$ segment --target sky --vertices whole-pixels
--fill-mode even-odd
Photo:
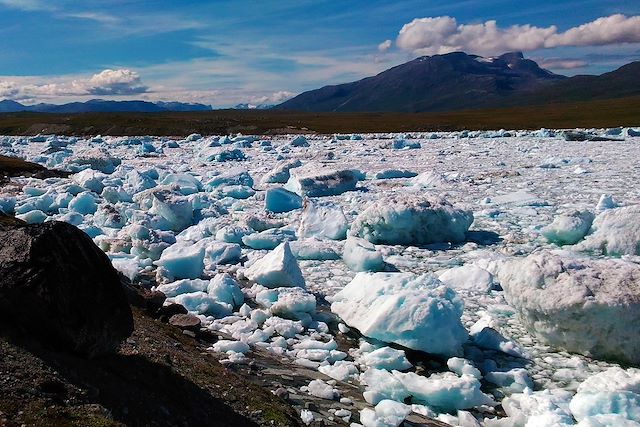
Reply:
[[[0,99],[12,99],[27,104],[45,102],[54,104],[92,99],[132,99],[197,102],[225,108],[239,103],[274,104],[309,89],[361,79],[422,55],[431,55],[457,51],[492,57],[508,51],[520,51],[552,71],[566,75],[599,74],[640,58],[640,1],[572,0],[503,1],[499,0],[428,1],[328,0],[179,1],[155,0],[0,0]]]

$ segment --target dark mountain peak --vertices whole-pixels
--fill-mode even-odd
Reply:
[[[524,58],[522,52],[511,52],[492,58],[486,58],[461,52],[454,52],[445,54],[420,57],[382,72],[375,76],[366,78],[356,82],[324,87],[320,89],[303,93],[281,104],[275,108],[306,111],[403,111],[407,112],[442,111],[465,108],[473,108],[484,103],[502,98],[515,92],[534,89],[565,78],[540,68],[536,62]]]
[[[509,63],[515,63],[521,60],[525,60],[523,53],[521,52],[508,52],[496,57],[499,59],[505,61]]]

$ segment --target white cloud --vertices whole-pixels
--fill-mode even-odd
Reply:
[[[139,76],[136,72],[126,69],[112,70],[108,69],[94,75],[86,82],[80,81],[78,86],[86,86],[87,93],[98,95],[126,95],[144,93],[149,88],[143,85]]]
[[[378,51],[381,52],[385,52],[391,47],[392,43],[392,41],[388,39],[379,44],[378,47]]]
[[[267,95],[250,97],[249,102],[251,104],[265,104],[269,105],[274,104],[279,104],[291,98],[295,95],[293,92],[285,91],[280,91]]]
[[[114,96],[114,95],[125,96],[139,95],[148,92],[148,87],[143,84],[138,74],[128,69],[108,70],[96,74],[89,78],[78,78],[74,79],[56,78],[49,82],[45,82],[35,77],[24,78],[18,77],[8,77],[0,80],[0,99],[29,100],[46,100],[59,97]]]
[[[503,28],[498,27],[496,21],[492,20],[477,24],[458,24],[455,18],[449,16],[418,18],[402,27],[396,39],[396,45],[401,49],[424,55],[440,54],[458,51],[483,55],[494,55],[510,51],[529,51],[566,46],[596,46],[640,42],[640,16],[629,17],[619,14],[601,18],[560,33],[555,25],[547,27],[538,27],[530,25],[515,25]]]

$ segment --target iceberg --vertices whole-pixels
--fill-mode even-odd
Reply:
[[[460,320],[463,309],[463,302],[452,290],[430,275],[417,276],[409,273],[358,273],[353,280],[334,296],[331,310],[340,317],[348,325],[357,329],[365,336],[383,341],[399,344],[412,349],[443,356],[455,356],[461,354],[463,343],[467,341],[468,335]]]
[[[419,245],[444,242],[459,243],[464,241],[467,232],[473,221],[473,214],[469,211],[456,208],[443,199],[427,198],[413,199],[409,198],[389,197],[376,202],[358,215],[352,225],[350,234],[365,239],[374,244],[407,245]]]
[[[640,323],[640,265],[628,261],[616,259],[586,259],[564,252],[541,251],[524,258],[505,262],[498,268],[498,279],[504,289],[507,302],[515,308],[525,327],[546,344],[597,358],[613,359],[640,364],[637,330],[628,326]]]
[[[265,256],[254,263],[244,273],[247,278],[259,284],[270,288],[281,287],[290,287],[294,286],[301,287],[305,287],[305,282],[297,262],[291,251],[289,243],[285,241]]]
[[[355,190],[357,183],[361,177],[361,173],[350,169],[338,170],[328,169],[316,166],[310,165],[307,167],[290,170],[290,177],[284,187],[288,190],[296,193],[301,196],[314,197],[330,196],[339,195],[345,192]]]
[[[299,228],[297,233],[300,238],[311,238],[338,240],[342,240],[346,238],[348,223],[341,206],[332,203],[324,202],[318,202],[307,199],[305,201]]]

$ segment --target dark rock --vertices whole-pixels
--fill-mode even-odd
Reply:
[[[133,284],[124,276],[120,273],[120,282],[129,303],[133,306],[144,309],[149,313],[153,315],[161,315],[161,310],[166,299],[166,296],[161,292],[148,289],[138,284]]]
[[[10,226],[23,225],[27,225],[24,221],[9,215],[7,215],[0,211],[0,227]]]
[[[169,318],[174,315],[179,314],[187,314],[188,310],[182,305],[177,303],[169,303],[169,304],[162,306],[160,310],[160,314]]]
[[[177,314],[172,316],[169,320],[169,324],[180,328],[184,330],[189,330],[195,332],[200,330],[201,322],[199,318],[191,314]]]
[[[133,331],[133,317],[117,273],[106,256],[85,233],[70,224],[53,221],[35,225],[12,225],[0,227],[0,322],[21,331],[59,349],[72,351],[90,357],[114,351]]]

